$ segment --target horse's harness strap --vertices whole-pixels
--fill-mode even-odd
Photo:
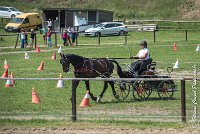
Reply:
[[[88,59],[86,60],[84,60],[83,63],[83,67],[79,69],[76,69],[75,71],[76,73],[83,72],[95,72],[99,74],[99,75],[104,77],[106,74],[111,74],[109,72],[101,73],[95,69],[94,68],[94,64],[92,60]],[[98,63],[100,63],[101,65],[101,63],[98,59]],[[87,67],[87,61],[89,63]]]

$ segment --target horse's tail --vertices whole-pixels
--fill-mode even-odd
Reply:
[[[117,73],[120,78],[123,78],[124,77],[123,72],[121,67],[117,61],[113,59],[110,59],[108,60],[116,64],[117,66]]]

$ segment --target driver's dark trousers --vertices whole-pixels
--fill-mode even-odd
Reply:
[[[135,74],[135,75],[139,75],[140,74],[140,70],[141,66],[144,61],[145,60],[137,60],[139,61],[135,61],[135,62],[131,64],[131,72]]]

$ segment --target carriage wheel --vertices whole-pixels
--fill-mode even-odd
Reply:
[[[152,89],[148,82],[144,81],[140,81],[136,82],[133,86],[133,97],[137,100],[143,100],[148,99],[148,98],[151,94],[152,93]]]
[[[173,94],[175,90],[174,86],[175,87],[173,83],[169,81],[163,81],[159,84],[158,89],[158,95],[159,97],[164,99],[168,99],[173,97]]]
[[[128,84],[124,82],[120,82],[116,81],[115,84],[115,89],[117,97],[115,96],[113,96],[117,99],[119,99],[123,100],[128,97],[128,96],[130,92],[130,85],[128,85]]]

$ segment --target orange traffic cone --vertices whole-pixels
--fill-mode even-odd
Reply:
[[[8,88],[13,87],[13,85],[11,79],[7,79],[5,87]],[[10,78],[10,76],[7,77]]]
[[[54,52],[52,56],[52,60],[55,60],[56,58],[56,53]]]
[[[8,69],[6,69],[3,74],[2,77],[3,78],[7,78],[8,76]]]
[[[80,107],[85,107],[90,106],[89,103],[89,98],[91,98],[89,94],[89,91],[87,91],[85,96],[82,101],[80,105]]]
[[[44,61],[42,61],[38,69],[36,69],[40,71],[44,70]]]
[[[40,53],[40,50],[38,46],[36,46],[36,52],[39,53]]]
[[[176,43],[174,43],[173,50],[176,51],[178,50]]]
[[[9,69],[10,67],[5,58],[4,65],[4,69]]]
[[[39,104],[41,102],[39,97],[36,92],[34,86],[32,89],[32,103],[37,104]]]
[[[14,78],[13,72],[11,72],[10,78]],[[13,80],[11,80],[13,85],[15,84],[15,81]]]

